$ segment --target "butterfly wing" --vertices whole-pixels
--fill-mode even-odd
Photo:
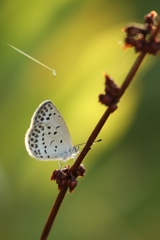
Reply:
[[[25,142],[26,148],[28,152],[31,156],[36,158],[40,160],[62,160],[64,161],[75,156],[78,149],[72,145],[70,134],[66,125],[61,115],[57,109],[51,101],[47,100],[40,105],[35,112],[31,120],[30,128],[28,130],[25,137]]]

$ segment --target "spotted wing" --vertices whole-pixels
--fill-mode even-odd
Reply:
[[[74,156],[74,152],[77,150],[73,147],[68,129],[61,115],[57,109],[51,101],[47,100],[40,105],[35,112],[32,118],[31,122],[30,127],[27,132],[25,138],[25,142],[26,148],[28,152],[31,156],[36,158],[40,160],[66,160]]]

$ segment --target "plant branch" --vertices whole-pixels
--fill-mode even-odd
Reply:
[[[45,227],[42,233],[40,240],[47,240],[47,237],[49,233],[53,223],[54,219],[55,219],[61,204],[65,195],[67,191],[68,187],[66,184],[59,193],[54,204],[52,208],[49,216],[45,225]]]
[[[102,128],[109,117],[111,113],[113,113],[117,108],[116,104],[111,104],[106,110],[102,116],[92,132],[80,154],[77,159],[73,165],[70,169],[70,171],[74,176],[79,166],[82,162],[84,158],[90,150],[93,143],[97,137]],[[54,204],[50,214],[43,231],[40,239],[42,240],[46,240],[56,216],[64,198],[68,188],[67,184],[65,184],[60,191]],[[138,56],[130,70],[120,88],[119,87],[118,97],[118,101],[122,97],[126,89],[127,89],[140,66],[147,52],[143,51],[141,51]],[[148,41],[152,41],[160,31],[160,18],[157,24],[157,26],[155,30],[151,35]]]

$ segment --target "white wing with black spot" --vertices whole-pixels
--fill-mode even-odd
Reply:
[[[60,160],[65,161],[76,156],[79,150],[78,147],[73,146],[72,143],[69,131],[61,115],[57,109],[49,99],[40,105],[35,112],[31,120],[30,128],[28,130],[25,137],[25,142],[26,148],[28,152],[31,156],[40,160],[55,160],[53,161]]]

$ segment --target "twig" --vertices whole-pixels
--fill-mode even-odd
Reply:
[[[81,152],[79,156],[73,165],[70,169],[70,172],[74,175],[76,172],[79,166],[82,162],[84,158],[90,150],[93,143],[97,137],[102,128],[112,112],[113,112],[117,109],[117,105],[111,104],[106,110],[94,129],[87,141],[85,146]],[[40,239],[42,240],[46,240],[59,209],[61,205],[68,188],[67,184],[65,185],[64,185],[59,193],[55,202],[52,209],[43,231]],[[138,56],[126,77],[123,83],[119,89],[118,100],[122,97],[125,91],[128,87],[131,82],[144,58],[147,53],[148,52],[143,51],[141,52],[140,52]],[[160,19],[158,20],[157,26],[155,30],[151,35],[149,41],[150,42],[154,39],[160,30]]]
[[[61,190],[58,195],[56,200],[52,208],[49,216],[47,221],[45,225],[45,227],[43,231],[40,239],[43,240],[47,240],[47,237],[49,233],[51,228],[54,221],[54,219],[55,219],[61,204],[68,188],[68,187],[66,184]]]

